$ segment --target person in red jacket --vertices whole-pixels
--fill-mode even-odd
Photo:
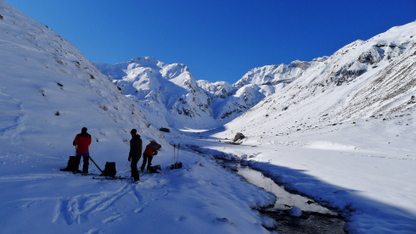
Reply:
[[[83,157],[83,169],[82,173],[86,174],[88,173],[89,157],[89,146],[91,143],[91,135],[87,133],[87,128],[83,127],[81,131],[81,133],[77,134],[73,142],[73,145],[76,146],[76,156],[78,163],[78,168],[80,161],[82,155]]]
[[[147,145],[144,152],[143,153],[143,162],[141,168],[141,172],[143,173],[145,167],[147,162],[147,173],[150,173],[150,169],[152,161],[154,155],[157,155],[158,151],[161,147],[156,141],[152,140],[151,139],[150,144]]]

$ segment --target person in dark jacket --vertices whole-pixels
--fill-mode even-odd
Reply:
[[[147,162],[147,173],[150,173],[150,168],[152,164],[151,163],[154,155],[157,155],[158,151],[159,148],[160,150],[160,146],[156,141],[152,140],[151,140],[149,144],[147,145],[143,154],[143,162],[141,168],[141,172],[143,172]]]
[[[131,133],[132,138],[130,142],[130,150],[128,159],[131,163],[131,175],[134,179],[134,181],[138,181],[140,179],[137,167],[137,164],[141,157],[142,151],[142,141],[140,135],[137,134],[137,130],[136,129],[132,129],[130,133]]]
[[[89,157],[89,146],[91,143],[91,135],[87,133],[87,128],[83,127],[81,131],[81,133],[77,134],[73,142],[73,145],[76,146],[76,155],[77,165],[78,163],[77,169],[78,169],[81,157],[82,155],[83,157],[83,169],[82,173],[86,174],[88,173]]]

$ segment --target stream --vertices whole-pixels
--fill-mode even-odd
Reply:
[[[218,152],[210,152],[210,150],[202,149],[197,146],[187,146],[187,148],[197,152],[213,156],[217,162],[224,167],[243,177],[248,182],[255,185],[276,196],[276,200],[273,206],[261,208],[258,211],[263,215],[268,216],[276,221],[276,227],[267,229],[279,233],[335,233],[346,233],[345,228],[346,222],[342,216],[332,209],[322,206],[313,200],[304,196],[286,191],[284,187],[277,184],[270,178],[266,177],[259,171],[252,169],[245,161],[241,161],[237,158],[223,153],[219,155]]]

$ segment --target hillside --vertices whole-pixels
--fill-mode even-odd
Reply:
[[[36,153],[40,152],[55,155],[67,154],[73,151],[70,143],[83,126],[90,128],[90,133],[94,136],[95,148],[101,154],[110,150],[114,144],[126,144],[122,141],[128,138],[131,128],[139,128],[142,134],[163,142],[159,135],[155,134],[154,129],[148,128],[149,124],[144,115],[132,105],[128,99],[124,97],[108,78],[100,73],[93,64],[86,59],[76,48],[46,26],[39,23],[6,7],[6,3],[2,3],[2,14],[0,38],[1,42],[2,66],[0,76],[2,86],[0,92],[1,103],[7,107],[4,113],[6,121],[2,121],[2,132],[5,140]],[[56,145],[49,142],[58,137],[62,140]]]
[[[242,183],[239,177],[215,165],[212,160],[181,150],[181,161],[185,165],[182,170],[168,171],[164,174],[143,174],[139,183],[133,183],[130,179],[130,165],[128,161],[130,130],[136,127],[145,147],[152,138],[163,146],[152,164],[160,164],[164,170],[173,162],[172,147],[158,130],[154,128],[137,106],[122,94],[114,84],[83,56],[81,52],[45,25],[40,24],[6,3],[0,0],[0,142],[0,223],[0,233],[103,233],[144,231],[151,232],[157,227],[158,231],[166,233],[176,230],[182,232],[232,233],[246,231],[258,233],[268,233],[262,225],[271,221],[260,216],[253,207],[264,206],[273,202],[273,196],[248,183]],[[102,170],[107,161],[116,163],[117,174],[125,180],[94,180],[101,172],[91,162],[89,171],[95,175],[82,176],[58,170],[65,167],[69,156],[74,154],[73,139],[85,125],[93,140],[90,147],[90,155]]]

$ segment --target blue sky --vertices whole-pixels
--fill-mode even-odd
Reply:
[[[345,45],[359,39],[366,40],[395,26],[405,24],[416,20],[416,0],[359,0],[340,1],[336,0],[313,1],[309,0],[229,0],[225,1],[213,0],[91,0],[5,0],[5,1],[36,20],[48,26],[78,48],[90,61],[114,64],[120,62],[126,62],[133,58],[151,56],[165,63],[182,63],[188,66],[195,79],[199,80],[203,79],[211,81],[226,81],[233,84],[252,68],[273,64],[289,63],[295,60],[310,61],[314,58],[332,54]]]

